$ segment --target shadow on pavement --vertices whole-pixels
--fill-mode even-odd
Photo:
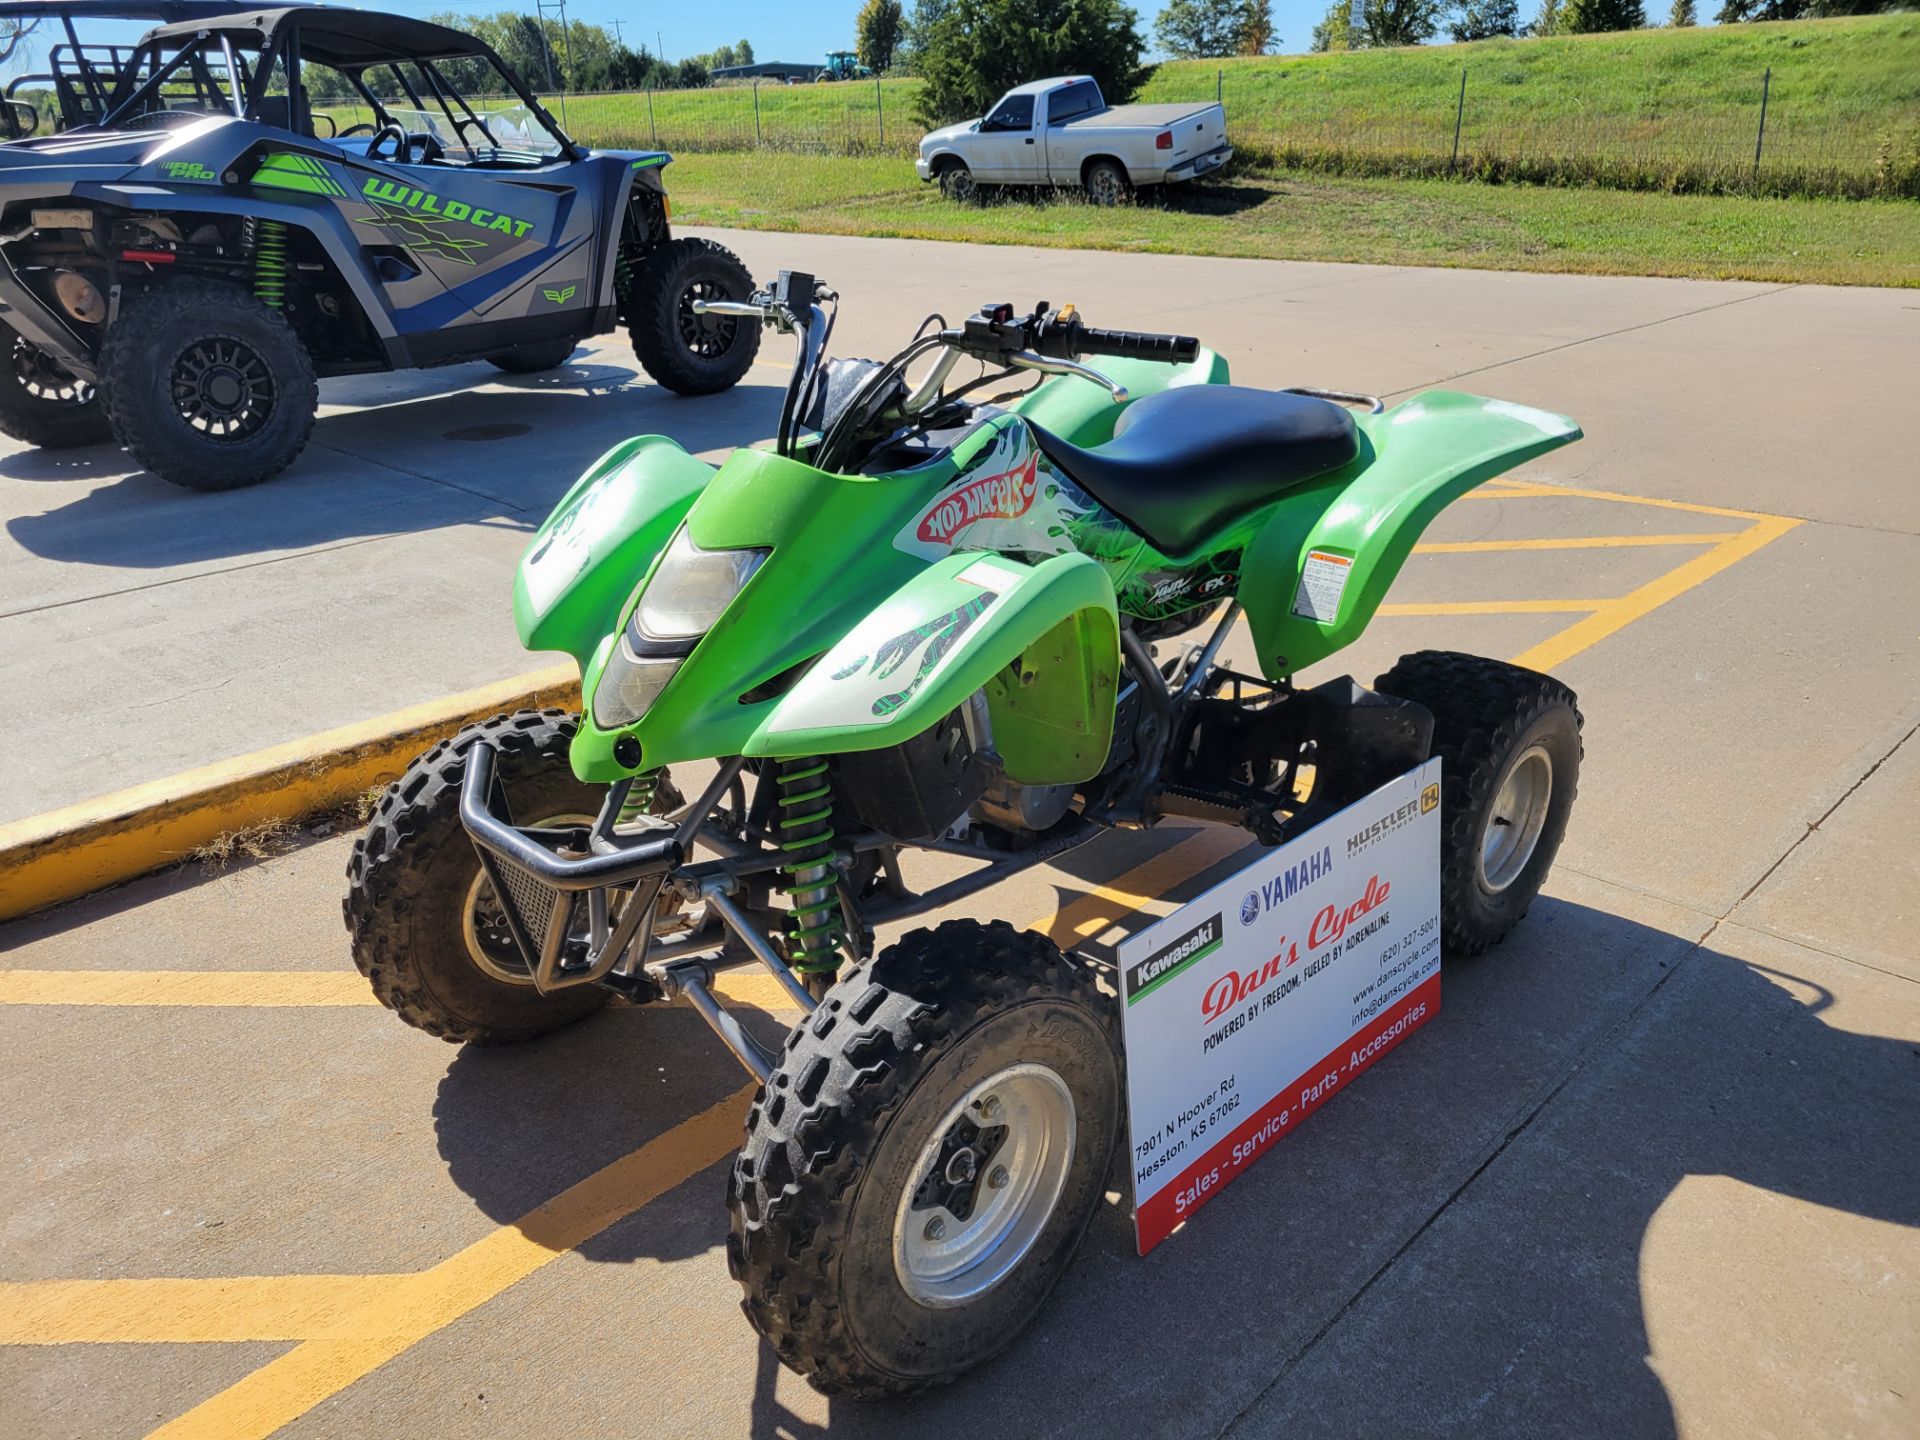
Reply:
[[[1812,1204],[1904,1225],[1920,1224],[1920,1148],[1910,1144],[1917,1064],[1912,1045],[1830,1028],[1818,982],[1768,973],[1690,939],[1566,901],[1543,899],[1509,942],[1482,960],[1449,967],[1441,1014],[1148,1258],[1136,1258],[1126,1205],[1116,1197],[1096,1218],[1083,1251],[1041,1319],[994,1365],[913,1403],[832,1403],[834,1435],[952,1434],[1020,1416],[1018,1434],[1216,1435],[1242,1417],[1244,1434],[1335,1435],[1410,1435],[1678,1434],[1666,1392],[1649,1366],[1639,1264],[1649,1220],[1687,1175],[1719,1175]],[[654,1016],[642,1049],[632,1012],[612,1011],[550,1039],[511,1051],[463,1051],[448,1069],[435,1110],[440,1148],[454,1178],[489,1216],[510,1223],[570,1183],[737,1087],[740,1074],[692,1014]],[[583,1248],[590,1259],[680,1258],[720,1247],[726,1224],[716,1170]],[[754,1435],[809,1436],[820,1432],[776,1394],[777,1362],[763,1346],[744,1424]],[[660,1364],[681,1365],[672,1336],[656,1338]]]
[[[0,459],[0,474],[100,482],[67,504],[7,519],[6,530],[20,547],[44,559],[120,568],[149,569],[488,521],[532,529],[598,455],[628,436],[663,432],[696,453],[755,442],[773,429],[783,389],[752,379],[723,395],[690,399],[632,380],[632,373],[588,364],[477,390],[466,388],[321,417],[307,451],[287,472],[259,488],[226,493],[200,493],[170,484],[144,471],[128,472],[130,457],[110,446],[55,453],[31,451]],[[609,385],[621,399],[608,404]]]

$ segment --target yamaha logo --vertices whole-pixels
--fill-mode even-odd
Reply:
[[[1257,890],[1248,892],[1241,902],[1239,913],[1242,926],[1251,926],[1260,915],[1261,903],[1260,895]]]

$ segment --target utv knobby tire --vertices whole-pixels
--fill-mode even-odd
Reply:
[[[6,347],[0,355],[0,432],[24,443],[44,449],[65,449],[110,441],[113,434],[97,389],[77,379],[28,341],[0,325],[0,344]],[[65,397],[51,392],[58,388],[70,388],[74,394]]]
[[[533,374],[551,370],[565,363],[578,347],[578,341],[568,340],[528,343],[486,358],[488,363],[508,374]]]
[[[471,746],[482,739],[495,746],[498,778],[514,815],[524,823],[561,815],[597,813],[602,792],[575,779],[567,757],[579,717],[550,708],[499,716],[471,725],[419,756],[387,790],[350,856],[343,912],[354,959],[381,1002],[409,1024],[452,1043],[493,1044],[526,1039],[563,1027],[603,1007],[610,992],[590,984],[543,995],[531,986],[500,980],[484,971],[469,952],[464,923],[468,899],[480,865],[458,814],[459,796]]]
[[[1433,753],[1442,760],[1441,846],[1440,869],[1443,948],[1457,958],[1478,955],[1500,941],[1523,918],[1544,881],[1562,839],[1576,794],[1583,752],[1581,715],[1573,691],[1549,676],[1482,657],[1427,650],[1405,655],[1374,682],[1376,691],[1424,705],[1435,717]],[[1489,889],[1483,873],[1482,844],[1495,817],[1490,814],[1510,768],[1537,745],[1551,762],[1552,781],[1543,824],[1524,867],[1500,890]]]
[[[1034,1317],[1067,1267],[1103,1197],[1121,1125],[1122,1076],[1116,1003],[1096,989],[1091,972],[1040,935],[997,922],[955,921],[915,932],[845,976],[787,1039],[784,1056],[749,1110],[745,1143],[730,1173],[729,1269],[744,1288],[743,1311],[784,1362],[824,1392],[871,1396],[909,1393],[946,1383],[1005,1349]],[[914,1179],[915,1161],[948,1112],[976,1084],[1021,1061],[1046,1065],[1064,1081],[1074,1100],[1076,1138],[1058,1202],[1017,1265],[976,1299],[940,1308],[909,1295],[894,1264],[896,1210]]]
[[[99,387],[116,437],[144,467],[168,482],[201,491],[224,491],[261,483],[279,474],[301,453],[313,429],[319,400],[312,358],[284,316],[236,284],[195,276],[179,276],[128,298],[109,328],[101,351]],[[237,343],[259,357],[272,392],[260,426],[243,437],[221,438],[196,430],[174,397],[175,367],[194,347]]]
[[[695,316],[690,307],[696,288],[708,292],[706,298],[748,299],[755,288],[750,274],[736,255],[724,247],[704,239],[677,239],[650,252],[635,271],[629,295],[629,336],[636,355],[649,376],[666,388],[683,395],[708,395],[729,389],[744,376],[758,352],[761,330],[758,321],[737,317],[712,317],[715,333],[728,337],[719,353],[703,356],[693,349],[682,332],[683,323],[692,326],[708,318]]]

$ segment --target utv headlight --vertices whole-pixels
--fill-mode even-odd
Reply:
[[[661,641],[697,639],[707,633],[770,553],[764,549],[703,550],[693,544],[684,524],[676,533],[650,582],[646,586],[634,615],[640,638]]]

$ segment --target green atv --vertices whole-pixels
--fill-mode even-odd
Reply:
[[[1283,842],[1436,753],[1443,760],[1442,935],[1453,956],[1482,952],[1519,921],[1542,883],[1567,823],[1583,749],[1574,694],[1549,677],[1471,655],[1407,655],[1368,690],[1346,677],[1298,687],[1293,676],[1359,637],[1424,527],[1450,500],[1580,433],[1563,416],[1440,390],[1386,410],[1366,396],[1232,387],[1225,362],[1190,338],[1097,331],[1068,311],[991,305],[952,328],[936,316],[889,362],[823,358],[837,296],[786,272],[770,291],[702,307],[794,335],[799,349],[773,449],[737,449],[717,471],[662,436],[629,439],[592,466],[534,537],[513,583],[521,639],[579,661],[585,713],[527,712],[472,726],[425,754],[390,788],[353,854],[344,909],[355,957],[380,999],[410,1023],[456,1043],[516,1041],[582,1018],[609,999],[690,1001],[760,1085],[731,1176],[730,1262],[750,1321],[817,1387],[864,1395],[909,1392],[950,1380],[1009,1345],[1057,1282],[1108,1188],[1123,1125],[1117,1001],[1087,961],[1000,920],[947,920],[875,952],[876,928],[952,905],[1102,834],[1180,815],[1239,825],[1265,844]],[[714,999],[716,964],[764,964],[804,1016],[778,1048],[767,1048]],[[910,849],[976,868],[916,891],[901,864]],[[1221,645],[1244,614],[1259,673],[1228,670]],[[1026,371],[1043,378],[1019,394],[992,393]]]

